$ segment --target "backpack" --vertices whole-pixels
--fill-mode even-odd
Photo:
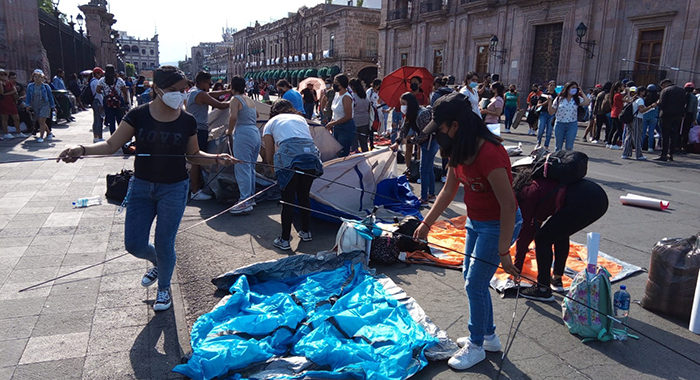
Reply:
[[[603,268],[599,266],[595,275],[588,273],[585,269],[575,276],[565,299],[562,303],[562,318],[570,333],[582,337],[584,342],[596,340],[603,341],[611,341],[622,332],[613,329],[613,320],[604,315],[613,315],[613,310],[611,284],[609,278],[610,274]],[[588,307],[583,305],[588,305],[604,314],[602,315]]]
[[[121,108],[121,98],[118,94],[115,87],[116,87],[116,81],[115,84],[111,86],[109,86],[110,91],[109,94],[104,97],[104,107],[108,108],[117,109]]]
[[[85,105],[93,104],[92,103],[94,99],[94,95],[92,91],[90,83],[93,81],[90,81],[81,91],[80,96],[81,102]]]
[[[598,114],[607,114],[611,112],[612,108],[611,97],[609,93],[603,96],[603,99]]]
[[[409,182],[416,183],[417,181],[420,177],[420,161],[415,159],[413,160],[412,160],[409,167],[408,166],[404,173]]]
[[[546,178],[556,180],[563,184],[570,184],[578,181],[585,177],[587,173],[588,156],[584,153],[576,151],[562,150],[561,151],[550,153],[543,151],[538,152],[534,158],[533,165],[534,165],[533,178]]]
[[[401,221],[394,235],[397,249],[401,252],[405,252],[424,251],[430,253],[430,247],[425,243],[412,239],[413,234],[422,221],[413,216],[406,216]]]
[[[634,102],[629,102],[623,109],[620,115],[619,116],[619,120],[622,122],[626,124],[631,124],[636,116],[637,112],[634,111]]]

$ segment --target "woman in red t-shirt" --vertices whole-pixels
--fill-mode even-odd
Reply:
[[[424,130],[425,134],[438,131],[437,140],[445,157],[449,157],[450,170],[445,184],[431,209],[415,232],[414,238],[426,239],[430,227],[453,200],[461,183],[464,187],[464,200],[467,210],[465,259],[463,272],[469,304],[469,337],[459,338],[457,343],[464,346],[447,363],[455,369],[466,369],[485,359],[485,351],[501,351],[501,344],[495,330],[489,284],[500,262],[506,272],[517,277],[519,273],[511,261],[509,249],[518,235],[522,220],[512,188],[512,176],[509,156],[501,144],[502,140],[490,132],[481,118],[472,112],[464,94],[456,92],[440,97],[433,107],[433,119]]]
[[[622,91],[624,89],[624,85],[619,81],[614,83],[610,93],[612,100],[611,116],[612,122],[612,134],[608,143],[607,147],[613,149],[621,149],[620,146],[623,133],[623,125],[619,118],[620,115],[624,107]]]

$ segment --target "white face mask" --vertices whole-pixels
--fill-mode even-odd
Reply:
[[[169,92],[163,93],[161,90],[161,97],[163,102],[169,107],[176,110],[181,108],[187,96],[187,93],[182,93],[178,91]]]
[[[405,115],[407,112],[407,105],[401,105],[400,107],[401,113]]]

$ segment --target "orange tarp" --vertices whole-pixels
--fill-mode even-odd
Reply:
[[[431,227],[428,237],[428,242],[434,244],[430,247],[440,249],[436,245],[452,249],[464,253],[465,239],[465,228],[466,216],[461,216],[447,220],[438,221]],[[430,260],[431,264],[449,267],[461,267],[464,256],[455,252],[444,250],[444,255],[437,257],[421,252],[414,252],[407,255],[407,262],[424,263]],[[586,268],[587,248],[583,245],[575,243],[570,243],[570,248],[566,266],[575,272],[580,272]],[[530,246],[530,250],[527,252],[522,271],[523,276],[533,279],[537,278],[537,267],[533,242]],[[605,267],[613,278],[624,268],[620,265],[598,255],[598,265]],[[499,268],[494,276],[503,281],[507,280],[509,275]],[[570,286],[572,279],[564,275],[563,284],[565,288]],[[510,248],[511,258],[515,260],[515,244]]]

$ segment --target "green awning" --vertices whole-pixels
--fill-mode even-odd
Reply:
[[[297,78],[302,79],[307,77],[306,74],[306,70],[299,70],[297,74]]]
[[[337,65],[336,67],[335,65],[331,67],[330,70],[329,76],[333,76],[338,75],[341,71],[341,70]]]
[[[307,70],[306,71],[306,77],[316,77],[318,75],[318,71],[315,69],[309,69]]]
[[[317,74],[318,74],[319,77],[325,78],[327,76],[326,72],[327,68],[325,67],[323,67],[319,69]]]

